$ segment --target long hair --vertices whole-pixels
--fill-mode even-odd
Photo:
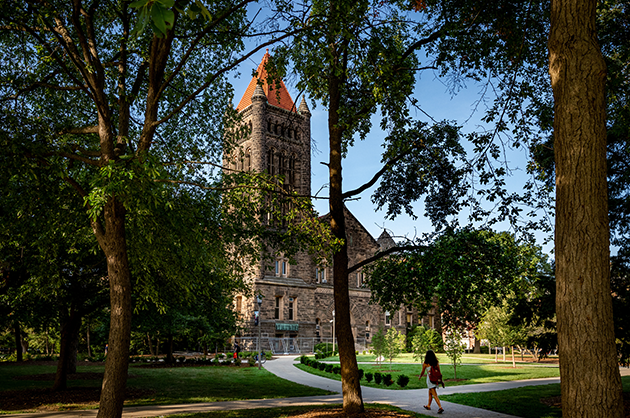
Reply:
[[[428,350],[425,356],[424,364],[428,364],[433,367],[437,366],[438,362],[437,358],[435,354],[432,350]]]

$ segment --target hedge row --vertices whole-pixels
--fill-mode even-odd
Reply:
[[[323,363],[303,355],[300,358],[300,363],[310,367],[331,373],[340,374],[340,366],[327,363]],[[394,382],[391,374],[382,374],[378,372],[374,373],[369,372],[365,374],[363,369],[358,369],[359,373],[359,377],[360,381],[364,377],[369,384],[373,379],[376,384],[381,384],[382,381],[387,386],[391,386]],[[409,381],[409,377],[403,374],[397,376],[396,383],[401,387],[405,387]]]

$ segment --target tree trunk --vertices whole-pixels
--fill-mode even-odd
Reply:
[[[167,349],[166,362],[169,363],[175,363],[173,353],[173,335],[169,334],[167,341]]]
[[[97,418],[121,418],[128,370],[132,306],[131,301],[131,278],[127,254],[125,231],[125,207],[113,196],[106,205],[104,214],[106,225],[104,236],[99,238],[99,242],[107,258],[108,274],[110,289],[111,321],[108,341],[109,347],[106,361],[98,414]]]
[[[333,257],[334,302],[336,315],[335,332],[337,339],[341,370],[343,401],[344,412],[348,415],[362,413],[364,410],[353,336],[351,325],[348,274],[348,257],[345,224],[344,205],[342,195],[342,130],[338,123],[340,106],[341,90],[341,80],[337,75],[331,74],[329,84],[330,99],[329,110],[329,137],[330,149],[329,164],[330,186],[330,201],[331,231],[335,237],[344,241],[342,248]]]
[[[515,363],[515,359],[514,346],[511,346],[511,350],[512,360],[513,368],[515,368],[516,367]]]
[[[609,272],[609,235],[606,173],[605,64],[596,37],[596,0],[552,0],[551,13],[551,29],[549,41],[550,73],[555,102],[554,145],[556,172],[556,216],[555,239],[557,291],[557,321],[563,417],[623,417],[622,389],[615,345]]]
[[[55,391],[67,389],[67,378],[68,374],[76,373],[77,356],[79,332],[81,323],[81,319],[79,314],[75,309],[71,309],[70,313],[63,315],[61,332],[60,353],[54,383],[52,389]]]
[[[481,352],[481,340],[475,337],[474,342],[474,346],[473,353],[476,354],[480,354]]]
[[[90,334],[90,323],[88,319],[86,336],[87,346],[87,353],[88,357],[91,357],[92,355],[91,347]]]
[[[147,331],[147,336],[149,349],[150,353],[151,356],[155,356],[155,354],[153,346],[151,337],[149,333]]]
[[[19,322],[16,319],[14,322],[14,335],[15,339],[16,357],[16,362],[22,362],[23,358],[21,330]]]

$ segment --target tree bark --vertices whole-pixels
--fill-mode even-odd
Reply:
[[[596,0],[552,0],[551,13],[551,29],[549,41],[550,73],[555,103],[555,118],[554,123],[556,178],[556,220],[555,239],[557,291],[556,302],[563,417],[623,417],[622,389],[615,346],[609,273],[609,234],[606,174],[605,64],[596,37]]]
[[[60,355],[57,365],[57,369],[54,383],[52,389],[55,391],[67,389],[67,378],[68,374],[76,373],[78,342],[79,333],[81,322],[81,318],[79,313],[75,309],[71,309],[69,314],[64,315],[61,332]]]
[[[341,79],[333,73],[330,77],[329,90],[330,94],[329,117],[329,136],[330,148],[329,165],[330,187],[330,201],[331,231],[335,237],[344,241],[342,248],[333,257],[333,273],[335,316],[336,320],[335,334],[338,342],[338,347],[341,370],[343,401],[344,412],[348,415],[357,414],[364,411],[353,335],[351,327],[350,307],[348,277],[348,259],[345,224],[344,205],[342,194],[342,130],[339,126],[339,117],[341,90]]]
[[[23,356],[21,332],[21,328],[19,323],[16,319],[14,322],[14,335],[15,339],[16,357],[16,362],[22,362],[23,360]]]
[[[481,352],[481,340],[475,337],[474,342],[474,346],[473,353],[476,354],[480,354]]]
[[[155,356],[155,352],[153,347],[152,340],[150,335],[151,334],[147,332],[147,336],[149,349],[150,353],[151,356]]]
[[[175,363],[174,357],[173,354],[173,336],[174,335],[170,334],[168,335],[167,344],[166,363]]]
[[[92,356],[90,336],[90,324],[89,320],[88,320],[86,336],[87,344],[87,353],[88,357],[90,357]]]
[[[97,418],[121,418],[128,370],[132,306],[131,301],[131,277],[127,254],[125,231],[125,208],[115,197],[111,197],[105,207],[104,216],[106,224],[104,235],[100,237],[99,242],[107,258],[108,276],[110,284],[110,293],[111,319],[108,343],[109,347],[105,368],[99,407]]]

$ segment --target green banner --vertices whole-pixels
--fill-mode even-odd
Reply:
[[[276,323],[276,330],[279,331],[298,331],[299,329],[299,324]]]

